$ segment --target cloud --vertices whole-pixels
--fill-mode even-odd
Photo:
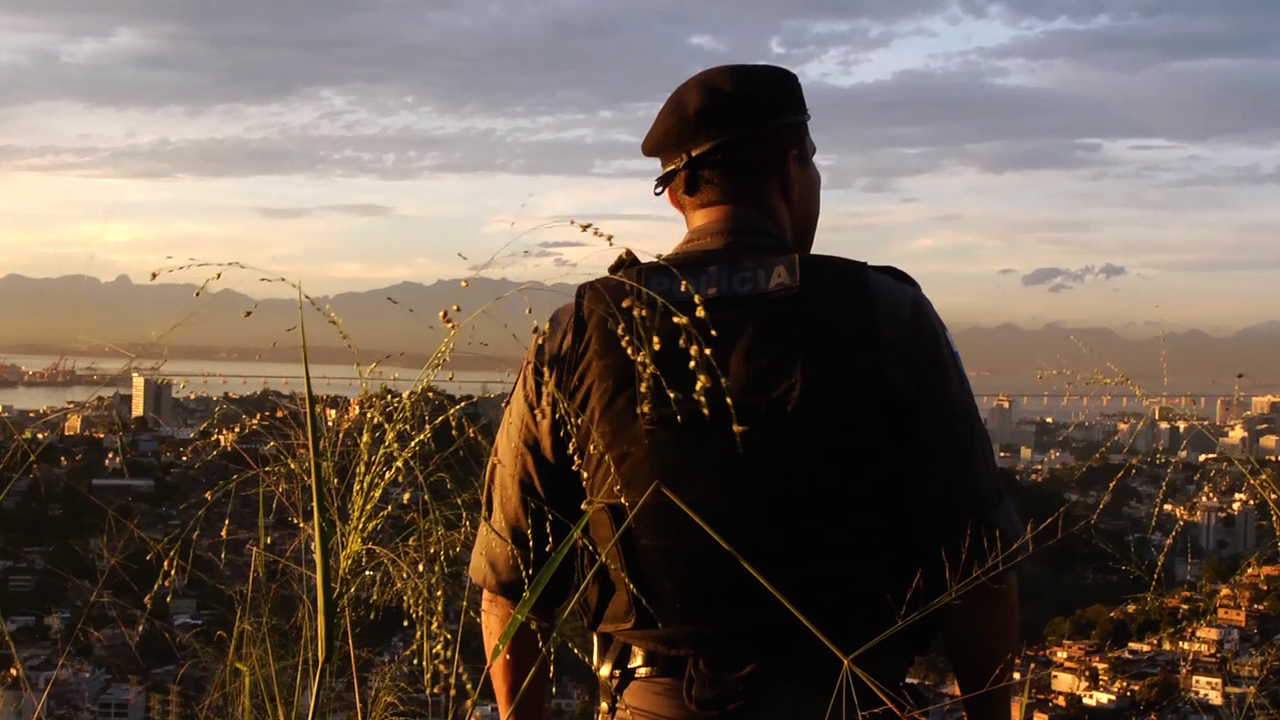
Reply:
[[[1075,289],[1073,287],[1064,283],[1056,283],[1048,287],[1048,292],[1056,294]]]
[[[724,7],[663,0],[644,6],[581,3],[532,5],[513,0],[483,3],[448,0],[427,5],[293,0],[234,4],[214,13],[202,6],[203,0],[106,0],[88,7],[73,0],[16,0],[5,4],[6,27],[18,28],[17,58],[48,79],[42,83],[15,69],[0,75],[7,103],[62,99],[153,107],[177,104],[200,107],[234,102],[271,103],[328,90],[363,95],[391,107],[468,107],[475,110],[560,108],[589,112],[623,103],[659,101],[677,78],[726,55],[766,57],[781,46],[791,64],[803,64],[836,50],[854,54],[884,47],[910,30],[896,30],[894,25],[947,9],[945,0],[874,1],[852,9],[835,0],[816,0],[780,5],[763,0],[742,0],[728,13]],[[647,57],[643,71],[625,58]]]
[[[1060,268],[1054,267],[1044,267],[1032,271],[1024,275],[1021,279],[1022,286],[1036,286],[1048,284],[1069,273],[1070,271]]]
[[[569,241],[561,240],[556,241],[546,241],[537,243],[537,247],[550,249],[559,248],[578,248],[591,246],[591,243],[574,240]]]
[[[536,264],[540,261],[550,259],[563,259],[563,253],[553,250],[535,246],[535,248],[509,252],[484,261],[471,264],[466,269],[471,272],[482,272],[491,270],[518,267],[525,263]]]
[[[1021,279],[1021,285],[1028,287],[1042,286],[1055,283],[1048,288],[1050,292],[1060,292],[1064,289],[1069,289],[1068,284],[1081,284],[1090,279],[1097,278],[1108,280],[1125,275],[1127,271],[1125,267],[1108,262],[1099,267],[1088,265],[1075,270],[1058,267],[1041,267],[1023,275]]]
[[[109,178],[151,179],[193,177],[218,178],[276,176],[410,180],[438,174],[505,173],[516,175],[573,176],[591,175],[650,179],[655,168],[627,162],[639,156],[638,143],[614,137],[582,117],[547,117],[535,121],[541,131],[488,128],[452,129],[405,127],[373,132],[335,133],[284,127],[256,137],[219,136],[89,145],[0,145],[0,169]],[[1016,137],[1019,133],[1033,135],[1039,130],[995,121],[975,109],[968,121],[982,132],[944,124],[918,128],[919,138],[901,136],[897,124],[904,121],[893,114],[870,120],[859,130],[819,128],[830,119],[814,123],[814,131],[824,151],[837,153],[839,164],[825,172],[828,189],[853,188],[870,195],[897,192],[900,180],[955,169],[969,169],[994,174],[1030,171],[1098,168],[1112,163],[1099,142],[1047,137]],[[629,130],[639,135],[648,123],[648,116],[630,116]],[[655,214],[634,214],[613,219],[653,220],[662,217]],[[1038,127],[1050,120],[1028,113],[1025,117]],[[928,148],[900,148],[901,143],[932,143]],[[922,97],[917,112],[930,113]],[[585,133],[606,136],[597,138],[580,137]]]
[[[970,53],[977,61],[1018,68],[1023,75],[1039,75],[1059,92],[1112,109],[1128,108],[1128,117],[1146,131],[1129,135],[1134,139],[1146,138],[1135,148],[1164,149],[1171,145],[1227,138],[1260,143],[1273,143],[1279,134],[1274,118],[1280,107],[1280,40],[1271,29],[1280,26],[1280,5],[1268,0],[1233,0],[1215,3],[1119,1],[1112,3],[1078,3],[1070,5],[1038,0],[1005,0],[996,6],[1004,9],[1007,19],[1031,25],[1071,18],[1075,27],[1040,27],[1034,32],[1019,33],[1007,42]],[[975,10],[986,3],[967,2]]]
[[[188,119],[211,123],[223,113],[244,115],[204,134],[90,133],[94,142],[16,143],[0,148],[0,168],[124,178],[293,176],[413,179],[436,173],[510,173],[520,175],[653,175],[637,150],[658,103],[689,73],[729,58],[771,59],[803,73],[820,150],[836,158],[828,186],[877,194],[895,191],[904,179],[960,168],[993,174],[1106,167],[1116,161],[1101,143],[1126,140],[1132,147],[1155,147],[1225,137],[1275,137],[1280,105],[1280,46],[1270,30],[1280,22],[1280,5],[1238,0],[1219,7],[1124,0],[1117,6],[1033,1],[879,0],[850,4],[832,0],[745,0],[728,13],[713,3],[691,5],[668,0],[649,5],[481,3],[452,0],[428,5],[291,0],[233,4],[213,13],[201,0],[13,0],[1,12],[0,107],[34,113],[48,105],[150,114],[176,109]],[[934,37],[976,17],[1008,27],[1010,38],[993,46],[936,53],[915,66],[850,81],[901,40]],[[648,57],[643,67],[620,59]],[[1052,26],[1065,17],[1073,27]]]
[[[1002,275],[1007,275],[1016,273],[1018,271],[1014,268],[1003,268],[999,270],[998,269],[997,274]]]
[[[312,215],[316,210],[316,208],[308,207],[284,208],[269,208],[263,207],[254,209],[259,216],[270,219],[296,219],[306,217]]]
[[[338,204],[306,207],[283,207],[279,208],[261,207],[254,208],[255,212],[262,217],[270,219],[297,219],[320,213],[327,213],[345,215],[364,218],[375,217],[384,217],[394,214],[395,209],[389,206],[374,204]]]
[[[1064,216],[1035,217],[1024,219],[1012,219],[1001,224],[1001,232],[1020,235],[1063,235],[1091,234],[1099,232],[1100,226],[1097,220],[1076,215]]]
[[[324,178],[370,178],[386,180],[412,180],[438,173],[506,172],[519,175],[618,175],[626,171],[597,169],[597,160],[622,154],[620,142],[586,143],[560,139],[534,140],[518,143],[491,130],[447,134],[413,131],[400,133],[341,135],[284,135],[277,137],[218,137],[178,140],[160,140],[119,145],[51,146],[0,145],[0,169],[57,173],[99,178],[157,179],[174,178],[235,178],[291,175]]]
[[[1182,177],[1168,182],[1169,187],[1193,188],[1198,187],[1219,187],[1280,185],[1280,162],[1268,170],[1260,163],[1253,163],[1248,165],[1218,168],[1212,171]]]
[[[1216,3],[1178,3],[1134,2],[1121,0],[1117,3],[1092,4],[1092,13],[1084,3],[1075,7],[1082,12],[1074,18],[1088,25],[1052,29],[1022,36],[981,53],[988,57],[1046,62],[1067,60],[1094,67],[1132,73],[1167,64],[1226,59],[1237,61],[1274,59],[1280,44],[1271,29],[1280,23],[1280,8],[1267,0],[1240,0]],[[1049,14],[1031,7],[1043,3],[1007,1],[1002,5],[1043,21],[1054,22],[1067,15],[1061,3]]]
[[[1095,271],[1095,276],[1108,280],[1113,278],[1122,276],[1127,274],[1126,268],[1110,263],[1105,263]]]

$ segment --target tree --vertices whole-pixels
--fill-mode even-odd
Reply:
[[[1212,585],[1220,584],[1229,580],[1234,574],[1234,570],[1226,558],[1220,555],[1213,555],[1202,562],[1201,569],[1201,578],[1204,583]]]
[[[1095,626],[1091,636],[1091,640],[1099,645],[1100,648],[1105,649],[1111,646],[1114,633],[1114,622],[1111,617],[1107,616],[1100,619]]]
[[[1133,634],[1130,628],[1128,621],[1124,619],[1120,619],[1113,622],[1112,639],[1113,647],[1126,647],[1133,639]]]
[[[1070,626],[1068,619],[1062,616],[1058,616],[1051,619],[1044,629],[1044,637],[1047,642],[1059,643],[1068,637]]]
[[[1142,608],[1131,619],[1132,625],[1130,629],[1131,639],[1145,640],[1161,631],[1161,620],[1165,613],[1164,605],[1155,605]]]
[[[1263,602],[1264,607],[1267,613],[1271,615],[1280,615],[1280,591],[1272,590],[1265,598]]]
[[[1099,626],[1110,621],[1111,609],[1099,603],[1094,605],[1076,610],[1069,623],[1069,637],[1073,639],[1096,639],[1095,634]],[[1109,640],[1110,628],[1105,631]]]
[[[1140,707],[1149,710],[1160,706],[1172,700],[1178,695],[1179,689],[1177,678],[1172,675],[1162,668],[1159,674],[1143,681],[1139,686],[1136,692],[1136,700]]]

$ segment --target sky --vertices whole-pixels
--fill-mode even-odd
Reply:
[[[638,150],[654,115],[672,89],[703,67],[762,61],[792,68],[804,83],[825,186],[816,251],[898,266],[915,277],[950,324],[1100,324],[1137,334],[1192,327],[1221,332],[1280,317],[1280,37],[1280,3],[1273,0],[728,0],[631,2],[478,0],[0,0],[0,274],[129,276],[136,282],[186,259],[247,264],[300,280],[310,292],[324,294],[475,275],[574,283],[601,272],[618,252],[567,221],[591,222],[642,255],[667,251],[683,234],[682,220],[650,190],[658,168]],[[256,272],[227,273],[221,284],[263,296]],[[201,270],[160,276],[199,283]]]

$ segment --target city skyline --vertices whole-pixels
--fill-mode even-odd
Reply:
[[[1280,263],[1280,46],[1265,29],[1280,23],[1280,7],[1272,3],[1113,3],[1109,13],[1051,12],[1035,0],[865,3],[859,12],[819,0],[786,4],[684,5],[523,7],[459,2],[431,11],[400,3],[316,4],[294,0],[210,9],[197,1],[9,2],[0,11],[0,141],[0,188],[12,206],[0,219],[0,268],[36,278],[77,274],[144,282],[170,258],[244,262],[298,279],[317,295],[476,275],[569,283],[602,271],[618,250],[567,225],[568,218],[594,223],[640,253],[665,252],[682,234],[675,211],[649,191],[656,168],[639,154],[639,142],[657,106],[677,83],[703,67],[730,62],[772,62],[793,68],[805,81],[826,189],[817,250],[901,266],[920,280],[948,323],[1037,327],[1052,322],[1128,329],[1228,331],[1275,319]],[[228,273],[220,284],[257,296],[289,291],[259,283],[257,273]],[[165,277],[200,283],[204,274]]]

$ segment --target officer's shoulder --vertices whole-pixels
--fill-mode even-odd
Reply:
[[[561,353],[566,349],[571,339],[576,315],[574,302],[568,302],[555,309],[549,317],[544,328],[543,342],[547,352],[554,355]]]
[[[868,265],[868,270],[874,273],[888,278],[917,291],[923,291],[920,285],[914,278],[904,271],[894,266],[882,265]]]
[[[848,272],[857,272],[865,268],[869,275],[878,275],[917,290],[921,289],[919,283],[906,272],[894,266],[869,264],[861,261],[835,255],[815,254],[810,255],[811,260],[833,268],[838,268]]]
[[[925,296],[919,283],[906,272],[896,267],[885,265],[874,265],[834,255],[816,255],[812,257],[829,268],[835,268],[846,273],[864,273],[866,278],[870,295],[881,305],[898,306],[905,308],[914,304]]]
[[[868,281],[870,293],[875,303],[896,318],[917,314],[930,304],[920,284],[906,272],[896,267],[884,265],[868,265]]]
[[[575,311],[575,302],[570,301],[560,305],[554,309],[548,319],[547,328],[549,332],[553,331],[560,330],[571,325]]]
[[[832,265],[843,266],[851,272],[860,265],[866,279],[870,309],[882,337],[888,345],[904,342],[926,327],[933,325],[935,313],[920,284],[906,272],[893,266],[867,264],[839,257]]]

